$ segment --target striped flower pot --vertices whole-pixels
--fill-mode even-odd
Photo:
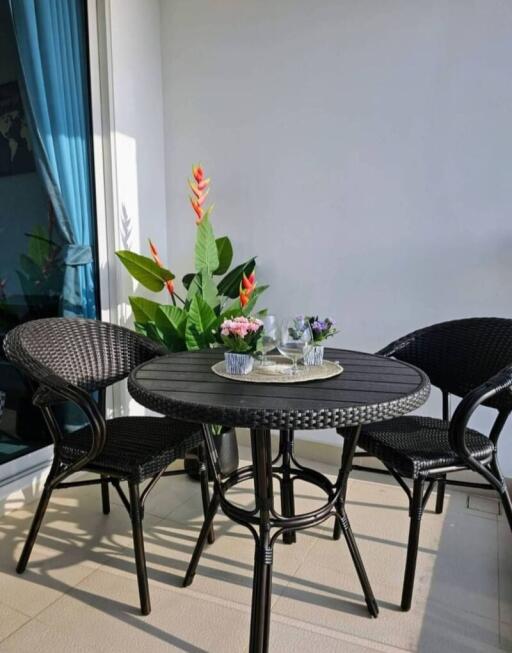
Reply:
[[[313,345],[304,357],[304,364],[308,366],[319,366],[323,364],[324,346],[322,345]]]
[[[224,356],[225,362],[225,369],[228,374],[239,375],[245,375],[251,372],[253,368],[254,358],[249,354],[242,354],[231,352],[225,352]]]

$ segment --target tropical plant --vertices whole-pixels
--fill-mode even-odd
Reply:
[[[151,258],[126,250],[116,251],[117,256],[132,276],[148,290],[158,293],[166,289],[170,302],[162,303],[139,296],[129,296],[136,330],[163,344],[171,351],[197,350],[220,343],[220,326],[224,320],[241,315],[249,315],[254,309],[259,297],[268,286],[256,286],[255,256],[231,269],[233,258],[233,249],[230,239],[226,236],[215,238],[210,218],[213,208],[212,204],[205,210],[204,205],[210,189],[210,179],[206,178],[202,167],[196,164],[192,169],[192,178],[187,180],[192,194],[189,199],[196,216],[196,237],[194,253],[194,271],[185,275],[181,281],[184,288],[183,298],[176,290],[174,274],[164,266],[154,243],[149,241]]]
[[[27,241],[27,247],[25,252],[21,253],[19,260],[19,267],[14,271],[18,278],[23,298],[22,302],[18,294],[13,294],[10,290],[12,286],[12,272],[8,273],[0,279],[0,330],[5,331],[24,321],[45,317],[57,314],[62,293],[62,288],[64,269],[62,262],[62,248],[57,241],[55,230],[55,219],[50,205],[48,221],[47,225],[38,224],[31,231],[25,234]]]

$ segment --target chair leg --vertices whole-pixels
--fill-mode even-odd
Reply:
[[[500,486],[497,490],[499,495],[511,530],[512,530],[512,503],[506,482],[501,472],[496,456],[494,455],[490,465],[491,470],[496,477]]]
[[[101,488],[102,506],[103,514],[107,516],[110,512],[109,486],[109,482],[106,477],[101,476]]]
[[[50,483],[47,481],[45,485],[41,496],[26,540],[19,560],[16,568],[17,574],[22,574],[25,570],[38,534],[42,522],[53,490]]]
[[[201,490],[203,509],[205,520],[207,516],[210,503],[208,471],[208,467],[206,457],[205,446],[203,442],[198,448],[199,477],[200,479]],[[213,520],[209,529],[207,537],[208,544],[213,544],[215,541],[215,537],[213,524]]]
[[[414,480],[413,493],[410,505],[410,525],[404,581],[402,594],[401,607],[402,611],[407,611],[411,608],[417,558],[421,521],[423,510],[423,493],[424,479],[419,478]]]
[[[442,514],[444,505],[444,501],[446,484],[446,473],[437,481],[437,490],[436,503],[435,510],[436,514]]]
[[[147,571],[144,544],[142,522],[142,510],[138,483],[129,481],[130,509],[136,565],[141,611],[143,615],[148,615],[151,611]]]
[[[190,562],[183,582],[183,587],[189,586],[193,581],[200,558],[215,515],[218,509],[220,501],[219,496],[214,492],[213,496],[211,500],[207,515],[204,521]]]

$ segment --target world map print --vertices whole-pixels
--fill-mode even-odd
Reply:
[[[35,166],[28,128],[23,109],[18,83],[15,81],[0,85],[0,176],[13,175],[35,171]]]

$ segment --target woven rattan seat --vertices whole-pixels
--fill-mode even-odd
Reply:
[[[364,450],[373,455],[402,475],[409,478],[417,478],[426,472],[439,468],[457,466],[465,467],[464,463],[452,449],[449,442],[449,422],[434,418],[418,416],[406,416],[363,427],[360,435],[359,444]],[[494,451],[494,445],[488,438],[477,431],[469,428],[466,431],[466,442],[471,453],[479,461],[490,459]]]
[[[155,475],[174,461],[184,457],[187,451],[200,445],[203,437],[200,425],[189,424],[165,418],[153,417],[123,417],[107,421],[107,432],[106,443],[102,451],[85,469],[114,474],[140,482]],[[91,433],[89,428],[85,427],[66,436],[65,441],[61,448],[61,456],[64,461],[69,463],[86,454],[91,448]]]

